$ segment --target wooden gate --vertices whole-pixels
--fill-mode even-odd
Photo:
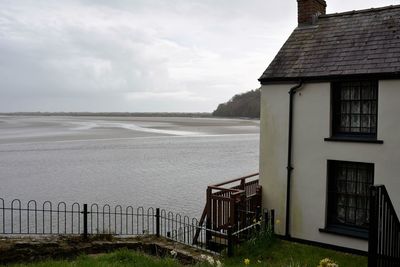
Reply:
[[[261,187],[259,184],[258,173],[249,175],[217,184],[208,186],[207,193],[206,203],[199,225],[203,225],[204,221],[207,229],[214,230],[207,232],[205,239],[208,246],[216,242],[215,237],[218,237],[218,243],[223,243],[228,229],[239,230],[244,228],[252,224],[254,220],[258,220],[257,216],[260,214],[261,208]],[[198,237],[200,231],[197,231],[193,241],[197,243]]]

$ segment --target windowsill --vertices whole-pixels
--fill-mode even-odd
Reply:
[[[355,238],[366,240],[368,240],[368,230],[349,227],[337,225],[334,225],[319,229],[320,232],[325,233],[340,235]]]
[[[324,138],[324,141],[343,142],[352,142],[365,143],[369,143],[382,144],[385,142],[382,140],[378,140],[374,138],[362,137],[352,137],[332,136],[334,137]]]

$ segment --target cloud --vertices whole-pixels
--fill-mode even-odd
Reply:
[[[20,1],[2,0],[0,6],[0,111],[196,111],[212,111],[218,103],[226,101],[234,94],[259,87],[258,78],[296,25],[296,2],[287,0],[278,2],[262,0],[247,1],[243,0],[201,0],[126,0],[106,1],[73,0],[69,1],[33,0]],[[328,1],[328,12],[336,11],[389,4],[394,1],[338,1]],[[334,10],[329,10],[331,2]]]

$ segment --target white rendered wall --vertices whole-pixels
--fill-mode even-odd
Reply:
[[[327,160],[339,160],[375,163],[374,184],[385,184],[399,216],[400,214],[400,80],[395,80],[379,82],[378,111],[378,140],[384,140],[382,144],[335,142],[324,141],[325,137],[330,137],[330,83],[307,83],[294,97],[293,139],[293,163],[291,205],[291,233],[293,237],[362,250],[367,250],[367,242],[360,239],[344,237],[339,235],[324,233],[320,233],[319,229],[325,227],[326,219],[327,174]],[[264,208],[275,209],[277,219],[281,221],[276,227],[278,233],[284,234],[285,226],[287,149],[289,96],[288,91],[296,84],[264,85],[261,90],[261,123],[260,158],[260,181],[263,188],[263,198]]]

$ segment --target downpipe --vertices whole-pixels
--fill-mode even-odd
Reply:
[[[286,206],[286,216],[285,231],[285,235],[288,239],[289,238],[291,237],[290,232],[290,212],[291,190],[291,178],[293,169],[292,162],[292,143],[293,121],[293,113],[294,97],[298,90],[302,87],[303,83],[301,80],[298,84],[290,89],[289,94],[290,99],[289,100],[289,116],[288,139],[288,147],[287,170],[287,183]]]

